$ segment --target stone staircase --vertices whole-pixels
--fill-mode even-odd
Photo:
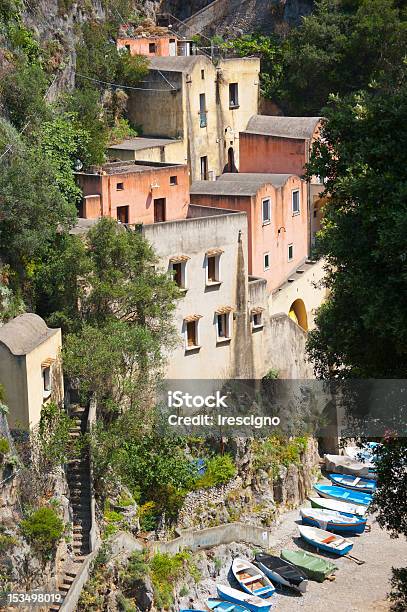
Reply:
[[[62,596],[66,596],[83,562],[90,552],[90,544],[89,539],[91,526],[91,491],[89,450],[86,448],[81,450],[68,462],[67,475],[70,497],[73,514],[73,542],[72,540],[74,558],[65,571],[58,589]],[[74,406],[71,411],[73,423],[69,433],[72,442],[76,441],[82,433],[86,433],[87,415],[87,409],[79,406]],[[49,610],[55,612],[60,609],[62,603],[50,606]]]

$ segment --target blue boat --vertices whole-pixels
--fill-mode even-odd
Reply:
[[[324,530],[313,527],[299,525],[299,530],[301,537],[307,542],[318,550],[322,550],[339,556],[343,556],[349,553],[353,547],[353,543],[343,537]]]
[[[303,524],[331,531],[335,533],[347,535],[353,535],[362,534],[366,527],[367,520],[350,514],[325,509],[311,508],[304,508],[300,510],[301,519]]]
[[[179,609],[179,612],[207,612],[202,610],[196,609]]]
[[[271,608],[271,604],[270,600],[265,600],[255,595],[244,592],[225,585],[217,585],[217,590],[219,598],[243,607],[253,612],[269,612]]]
[[[333,499],[353,504],[368,506],[372,500],[372,495],[348,489],[338,486],[333,486],[321,484],[315,484],[313,488],[322,497]]]
[[[375,492],[376,486],[376,480],[344,474],[328,473],[327,475],[329,479],[334,483],[332,484],[356,491],[372,494]]]
[[[247,612],[248,609],[243,606],[237,604],[233,604],[232,602],[222,600],[217,598],[212,597],[207,600],[207,605],[210,610],[214,610],[217,612]]]

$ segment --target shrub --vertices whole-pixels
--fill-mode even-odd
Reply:
[[[292,464],[299,465],[301,462],[301,455],[307,447],[308,440],[307,437],[298,437],[291,439],[286,439],[278,435],[274,435],[264,440],[256,440],[253,444],[255,467],[271,471],[275,478],[278,474],[279,466],[287,467]]]
[[[196,572],[196,569],[191,562],[191,554],[186,551],[182,551],[173,556],[165,553],[156,553],[149,563],[154,590],[156,604],[158,608],[169,608],[173,602],[173,591],[175,583],[183,574],[187,572],[191,574],[191,570]]]
[[[10,535],[2,533],[0,533],[0,553],[3,553],[7,551],[18,543],[18,540],[14,537]]]
[[[206,470],[203,476],[196,481],[196,488],[206,488],[220,485],[226,483],[234,477],[236,473],[236,468],[230,455],[218,455],[213,457],[205,462]]]
[[[140,526],[143,531],[152,531],[156,528],[157,516],[156,505],[153,501],[149,501],[139,507],[138,516],[139,516]]]
[[[53,509],[48,507],[42,507],[35,511],[27,518],[21,521],[20,528],[24,536],[39,553],[45,558],[49,558],[52,554],[56,545],[61,538],[64,532],[64,524]]]
[[[149,570],[144,551],[134,551],[130,557],[127,566],[120,572],[119,576],[123,591],[126,596],[134,596],[137,585],[135,584],[148,574]]]
[[[4,437],[3,437],[1,438],[0,439],[0,456],[2,455],[6,455],[10,450],[10,445],[8,439]]]

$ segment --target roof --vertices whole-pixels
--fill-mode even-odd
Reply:
[[[191,73],[196,64],[202,63],[203,61],[210,62],[210,60],[201,55],[193,55],[191,56],[180,56],[158,57],[152,57],[149,66],[151,70],[157,70],[173,72]]]
[[[128,161],[117,161],[105,163],[101,166],[92,166],[89,172],[80,172],[76,174],[96,175],[98,176],[105,175],[114,175],[127,174],[165,170],[173,168],[182,167],[184,164],[153,162],[150,163],[141,161],[141,162],[130,160]]]
[[[249,133],[267,135],[279,137],[303,139],[311,139],[314,133],[317,124],[321,121],[322,117],[293,117],[277,116],[255,115],[250,118],[245,132]]]
[[[0,342],[6,346],[13,355],[26,355],[48,339],[58,333],[60,329],[52,329],[48,328],[44,320],[34,313],[25,313],[15,318],[0,328]]]
[[[162,147],[174,143],[179,143],[180,141],[176,139],[162,138],[157,138],[138,137],[134,138],[128,139],[117,144],[108,146],[109,149],[128,150],[136,151],[141,150],[157,147]]]
[[[277,188],[281,187],[293,175],[289,174],[265,174],[227,173],[219,177],[217,181],[197,181],[192,183],[190,190],[191,195],[215,195],[248,196],[252,196],[256,195],[260,188],[266,184],[270,184]]]

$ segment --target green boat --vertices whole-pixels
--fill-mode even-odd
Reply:
[[[339,568],[331,562],[304,551],[294,551],[283,549],[281,552],[281,558],[293,564],[305,573],[310,579],[318,582],[322,582],[335,571]]]

